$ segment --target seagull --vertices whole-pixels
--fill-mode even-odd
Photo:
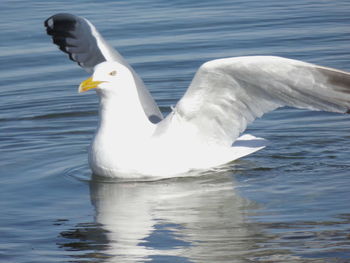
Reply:
[[[273,56],[248,56],[217,59],[204,63],[197,71],[188,89],[169,114],[164,117],[140,77],[116,50],[105,41],[91,22],[84,18],[62,12],[50,17],[44,22],[48,35],[52,36],[53,42],[74,61],[93,75],[79,85],[79,93],[94,89],[99,97],[99,122],[89,150],[89,164],[93,174],[106,177],[129,179],[147,177],[156,178],[183,176],[199,171],[208,171],[230,163],[235,160],[264,148],[267,144],[265,140],[249,134],[243,134],[248,124],[266,113],[285,106],[311,110],[345,113],[350,113],[350,73],[343,71],[291,59]]]

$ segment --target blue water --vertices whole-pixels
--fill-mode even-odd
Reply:
[[[57,12],[68,12],[86,17],[92,21],[109,42],[116,46],[142,77],[164,113],[181,97],[201,63],[215,58],[246,55],[278,55],[350,71],[350,1],[267,1],[180,1],[139,0],[134,1],[46,1],[2,0],[0,4],[0,189],[0,262],[282,262],[350,262],[350,256],[350,120],[349,116],[284,108],[268,114],[250,126],[248,132],[267,139],[271,142],[267,148],[234,163],[231,172],[209,174],[199,178],[182,178],[152,182],[114,183],[92,179],[87,164],[87,149],[96,125],[97,99],[93,92],[83,95],[77,95],[78,84],[88,76],[52,44],[43,27],[43,20]]]

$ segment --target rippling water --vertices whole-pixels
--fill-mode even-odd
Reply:
[[[88,145],[96,125],[97,100],[95,94],[77,95],[77,86],[87,75],[54,46],[44,32],[43,21],[54,13],[68,12],[89,18],[109,41],[123,54],[145,81],[164,113],[180,98],[200,64],[214,58],[244,55],[280,55],[350,71],[350,38],[349,1],[245,1],[144,1],[44,1],[2,0],[0,12],[0,80],[0,181],[0,262],[296,262],[350,262],[350,164],[349,159],[350,121],[349,116],[284,108],[269,114],[249,127],[249,132],[270,140],[269,147],[234,163],[231,171],[212,173],[199,178],[182,178],[152,182],[117,183],[91,178],[86,159]]]

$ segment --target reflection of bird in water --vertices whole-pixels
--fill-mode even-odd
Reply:
[[[350,108],[350,73],[289,59],[269,56],[227,58],[210,61],[200,67],[187,91],[168,116],[164,118],[140,78],[116,51],[106,43],[90,22],[83,18],[67,14],[58,14],[46,20],[45,25],[54,42],[75,61],[88,71],[93,72],[93,76],[80,84],[79,92],[95,88],[100,98],[100,122],[91,146],[89,164],[94,173],[103,176],[128,178],[132,177],[151,176],[163,177],[176,176],[194,170],[209,169],[242,157],[263,148],[263,140],[252,136],[238,137],[254,119],[279,107],[286,106],[343,113],[348,113]]]
[[[261,200],[261,193],[257,194],[257,188],[266,186],[266,182],[259,171],[259,179],[247,180],[246,174],[242,178],[245,183],[238,183],[237,187],[252,184],[249,196],[257,199],[262,206],[240,196],[237,189],[231,173],[213,173],[206,176],[180,178],[150,182],[104,182],[95,177],[90,183],[90,191],[92,203],[95,209],[95,223],[79,223],[75,228],[62,232],[59,246],[65,248],[75,260],[97,262],[146,262],[153,259],[157,262],[221,262],[287,262],[285,263],[324,261],[324,249],[336,261],[338,255],[343,256],[344,252],[339,249],[347,239],[347,233],[343,228],[350,223],[346,214],[342,217],[309,217],[303,213],[297,215],[294,211],[305,211],[305,196],[311,197],[317,203],[318,195],[314,195],[317,191],[295,198],[288,197],[276,200],[276,191]],[[272,189],[280,191],[276,186]],[[63,221],[56,224],[65,224]],[[246,188],[242,193],[247,193]],[[293,191],[287,193],[299,193]]]
[[[92,202],[96,210],[96,220],[106,232],[109,246],[104,252],[114,256],[106,262],[135,262],[155,256],[170,256],[185,257],[194,262],[221,262],[225,258],[234,258],[247,251],[247,245],[244,241],[250,236],[256,235],[256,229],[247,227],[243,211],[254,206],[251,202],[242,198],[236,194],[231,175],[213,174],[207,177],[174,179],[164,181],[124,183],[104,183],[94,179],[91,183],[91,194]]]

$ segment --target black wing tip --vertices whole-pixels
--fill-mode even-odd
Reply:
[[[79,17],[76,16],[71,14],[65,13],[60,13],[54,15],[50,17],[44,21],[44,26],[46,27],[46,31],[48,35],[52,36],[56,36],[73,37],[70,31],[73,31],[76,27],[77,22],[79,21]]]
[[[52,37],[53,43],[57,45],[61,51],[68,54],[70,60],[78,63],[82,67],[83,67],[89,71],[95,65],[106,60],[97,45],[96,38],[94,41],[95,36],[92,35],[90,25],[86,22],[84,18],[68,13],[58,13],[48,18],[44,21],[44,25],[46,28],[46,33]]]
[[[74,46],[67,43],[66,38],[76,38],[73,32],[76,28],[76,25],[80,17],[67,13],[58,13],[48,18],[44,21],[44,25],[46,28],[46,33],[52,37],[53,43],[57,45],[61,51],[65,52],[65,53],[69,54],[69,58],[73,61],[76,61],[71,53],[66,48]]]
[[[66,22],[74,23],[78,20],[78,16],[73,15],[68,13],[58,13],[46,19],[44,22],[45,27],[50,28],[48,27],[53,27],[51,26],[49,21],[53,21],[54,25],[57,21],[58,23],[63,22],[68,23]]]

